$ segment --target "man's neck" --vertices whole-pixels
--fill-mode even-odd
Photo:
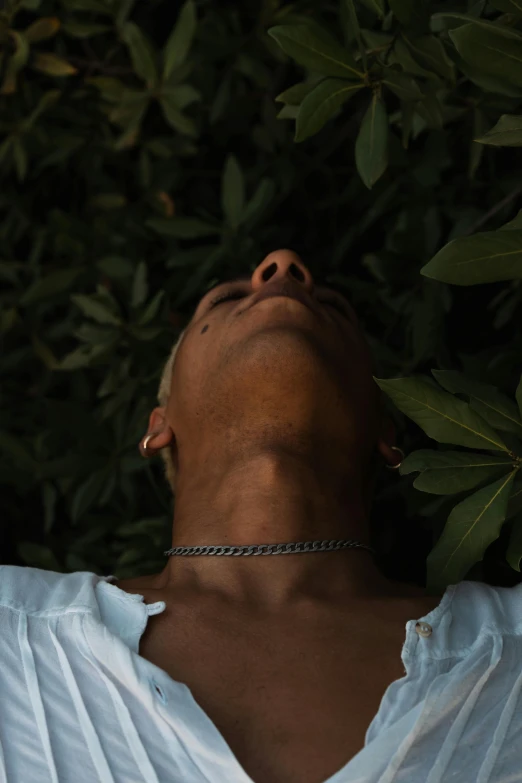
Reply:
[[[264,452],[213,476],[207,473],[204,482],[195,477],[181,484],[177,491],[172,546],[243,545],[338,539],[354,540],[368,546],[367,511],[360,475],[339,474],[290,454],[277,454]],[[347,601],[386,594],[390,584],[377,567],[372,553],[359,547],[341,550],[305,553],[239,556],[171,556],[160,578],[165,590],[188,590],[195,594],[219,596],[237,605],[262,607],[276,611],[304,600]]]

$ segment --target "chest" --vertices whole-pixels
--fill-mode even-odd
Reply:
[[[140,643],[139,654],[158,666],[174,679],[187,685],[196,701],[217,728],[240,764],[255,783],[323,783],[342,768],[363,748],[366,732],[390,683],[406,675],[400,656],[405,637],[405,623],[366,624],[360,629],[355,623],[349,627],[321,622],[311,626],[249,624],[243,631],[234,623],[227,629],[220,624],[176,623],[177,633],[168,631],[173,626],[166,615],[157,615],[157,625],[149,624]]]

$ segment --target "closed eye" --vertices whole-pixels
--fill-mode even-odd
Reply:
[[[229,291],[217,297],[210,302],[210,309],[225,301],[242,298],[245,295],[240,291]],[[340,301],[333,297],[322,296],[316,300],[318,301],[327,304],[333,307],[345,317],[349,318],[347,311]]]

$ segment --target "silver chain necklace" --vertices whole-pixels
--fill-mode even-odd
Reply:
[[[373,555],[377,555],[373,548],[352,540],[344,540],[322,540],[292,543],[233,546],[215,546],[175,547],[163,552],[166,556],[177,555],[226,555],[261,555],[284,554],[321,551],[326,551],[358,547],[369,550]]]

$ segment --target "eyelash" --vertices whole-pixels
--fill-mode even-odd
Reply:
[[[223,301],[235,298],[241,297],[241,292],[237,291],[231,291],[225,293],[214,299],[210,303],[210,309],[211,309],[218,304]],[[336,299],[324,297],[318,300],[318,301],[330,304],[334,307],[343,315],[347,318],[347,314],[345,310],[342,306]]]

